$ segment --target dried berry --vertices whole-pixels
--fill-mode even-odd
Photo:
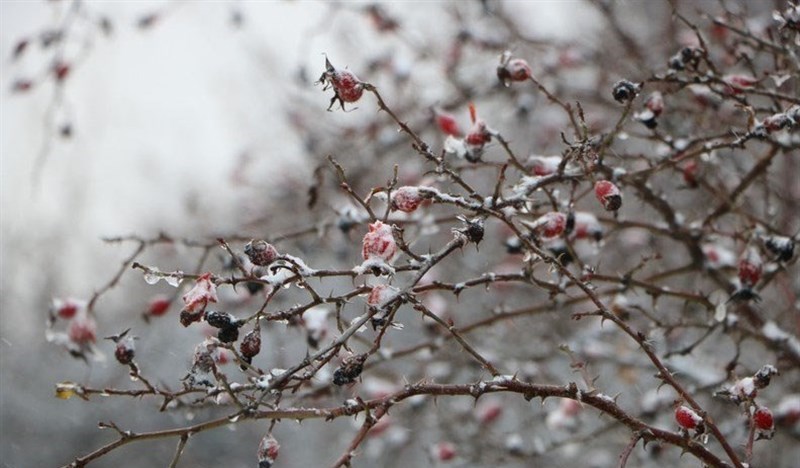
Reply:
[[[251,359],[260,353],[261,345],[261,338],[260,327],[257,323],[253,330],[247,333],[243,338],[240,344],[240,354],[246,359]]]
[[[360,376],[363,370],[363,365],[367,357],[366,355],[354,355],[356,356],[351,356],[343,360],[342,365],[333,372],[333,383],[338,386],[340,386],[352,383]]]
[[[380,221],[377,221],[369,225],[369,230],[362,240],[362,257],[366,260],[374,258],[379,258],[387,262],[391,260],[397,252],[397,246],[392,231],[391,226],[385,224]]]
[[[202,311],[198,312],[192,312],[188,310],[182,310],[179,317],[180,323],[185,327],[187,327],[193,323],[198,322],[203,319],[203,315]]]
[[[205,314],[204,318],[209,325],[215,328],[221,328],[238,327],[242,325],[232,314],[225,312],[207,310]]]
[[[607,211],[616,211],[621,207],[622,201],[622,196],[618,187],[612,182],[605,180],[596,182],[594,190],[597,198]]]
[[[222,328],[218,331],[217,337],[221,342],[226,343],[230,343],[234,342],[238,339],[239,333],[239,328],[236,326],[232,326],[228,327]]]
[[[279,255],[276,249],[270,244],[263,240],[252,240],[246,244],[244,248],[244,252],[253,264],[260,266],[267,266],[274,262]]]
[[[267,433],[261,440],[259,444],[257,454],[258,468],[271,468],[279,454],[280,445],[271,433]]]
[[[614,84],[612,91],[612,95],[615,100],[620,103],[625,103],[634,99],[641,88],[641,85],[633,83],[627,80],[620,80]]]
[[[468,241],[477,244],[481,242],[484,236],[485,229],[484,228],[484,219],[478,217],[470,219],[459,215],[458,218],[465,225],[461,228],[455,230],[459,233],[465,236]]]

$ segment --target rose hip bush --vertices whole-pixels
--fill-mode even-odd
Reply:
[[[406,36],[401,5],[367,5],[357,25],[413,57],[412,65],[364,47],[352,47],[349,55],[319,57],[318,82],[302,81],[288,117],[307,143],[309,171],[291,177],[258,202],[264,220],[219,238],[128,237],[112,240],[135,249],[112,279],[90,299],[55,298],[48,322],[47,339],[91,365],[94,354],[111,353],[133,380],[114,386],[92,379],[56,383],[56,396],[93,402],[102,397],[136,400],[142,411],[190,412],[203,407],[203,417],[178,425],[131,431],[123,414],[109,414],[99,427],[112,433],[105,446],[78,448],[71,466],[82,466],[145,441],[164,438],[178,445],[170,464],[177,465],[198,434],[250,423],[258,424],[263,438],[238,438],[231,452],[247,451],[258,467],[281,466],[282,426],[334,431],[334,448],[318,457],[333,466],[447,465],[660,466],[758,466],[791,464],[800,436],[797,233],[800,228],[800,8],[792,2],[648,3],[639,14],[623,11],[624,2],[590,1],[607,31],[594,43],[539,40],[503,2],[461,5],[436,40],[423,44]],[[150,363],[138,358],[154,329],[197,329],[193,347],[175,349],[188,363],[167,382],[148,377]],[[137,309],[123,324],[106,320],[101,299],[125,275],[138,275],[153,286],[163,280],[173,289],[128,301]],[[182,245],[194,253],[192,271],[147,254],[166,245]],[[54,70],[56,80],[68,80],[68,65]]]

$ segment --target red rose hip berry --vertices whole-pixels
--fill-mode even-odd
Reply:
[[[594,188],[596,197],[607,211],[616,211],[621,207],[622,201],[622,196],[618,187],[612,182],[606,180],[596,181],[595,188]]]
[[[774,418],[772,412],[768,408],[764,407],[759,407],[755,412],[753,416],[753,421],[757,429],[764,431],[771,431],[774,426]]]
[[[690,429],[698,429],[702,424],[702,419],[694,410],[682,405],[675,409],[675,418],[681,428],[689,430]]]

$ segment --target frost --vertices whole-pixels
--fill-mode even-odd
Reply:
[[[284,257],[294,264],[297,269],[299,274],[304,277],[312,276],[316,274],[316,270],[309,267],[307,265],[302,259],[286,254],[285,253]]]
[[[457,138],[451,135],[446,138],[443,148],[445,152],[449,154],[453,154],[460,159],[464,159],[466,157],[468,150],[467,145],[465,141]]]
[[[781,329],[774,321],[767,321],[762,328],[762,334],[773,342],[784,342],[791,348],[794,354],[800,356],[800,342],[798,338]]]
[[[614,403],[615,402],[613,397],[610,396],[605,394],[600,393],[595,396],[600,399],[610,403]]]
[[[376,269],[382,272],[384,272],[391,276],[395,274],[395,268],[389,264],[381,258],[376,256],[374,256],[364,261],[361,265],[354,267],[352,271],[357,275],[362,275],[366,273]]]
[[[491,383],[492,383],[500,385],[505,385],[513,381],[515,376],[511,375],[495,375],[491,381]]]

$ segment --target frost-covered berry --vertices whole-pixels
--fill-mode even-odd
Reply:
[[[567,215],[559,212],[549,212],[537,218],[533,223],[527,224],[534,232],[545,240],[553,239],[564,233],[567,225]]]
[[[781,236],[770,236],[765,241],[765,245],[768,250],[776,256],[779,261],[787,262],[794,257],[795,243],[792,238]]]
[[[755,386],[760,389],[766,387],[770,384],[772,376],[779,375],[778,370],[772,365],[768,364],[765,365],[755,373],[753,377]]]
[[[432,456],[436,461],[441,462],[445,462],[452,461],[456,457],[457,453],[456,446],[450,442],[444,441],[438,443],[432,447],[431,452]]]
[[[573,234],[576,239],[585,239],[590,238],[598,241],[602,240],[603,234],[603,228],[596,216],[592,213],[588,212],[574,212],[574,225]]]
[[[161,316],[165,314],[169,309],[171,301],[167,296],[161,295],[157,295],[152,298],[149,303],[146,312],[146,316]]]
[[[470,219],[463,216],[456,217],[464,224],[462,228],[453,229],[456,233],[464,236],[467,241],[478,244],[482,241],[485,231],[483,218],[478,217]]]
[[[757,429],[764,431],[770,431],[774,429],[774,418],[772,412],[768,408],[764,407],[759,407],[753,415],[753,421]]]
[[[597,181],[594,188],[596,197],[607,211],[616,211],[621,207],[622,201],[622,196],[618,187],[612,182],[605,180]]]
[[[676,408],[674,415],[676,420],[680,427],[687,430],[692,429],[699,429],[703,423],[702,419],[695,411],[688,407],[681,405]]]
[[[758,392],[754,377],[746,377],[737,381],[730,390],[730,394],[735,401],[739,402],[747,400],[751,400],[756,397]]]
[[[410,186],[403,186],[392,192],[391,199],[392,208],[398,210],[408,213],[415,211],[425,199],[422,195],[418,187]]]
[[[456,137],[459,137],[462,133],[459,125],[454,115],[440,110],[434,110],[434,116],[436,124],[442,133]]]
[[[763,262],[759,253],[754,247],[747,247],[739,259],[738,270],[738,276],[743,287],[751,288],[753,286],[760,280],[763,268]]]
[[[472,124],[465,138],[466,143],[474,147],[482,148],[486,143],[490,142],[492,136],[485,122],[477,116],[476,106],[470,102],[469,107],[470,116]]]
[[[280,445],[271,433],[267,433],[261,440],[259,444],[257,454],[258,468],[271,468],[279,454]]]
[[[723,76],[722,80],[726,85],[726,92],[729,94],[740,94],[745,91],[753,88],[759,81],[755,78],[750,76],[737,74]]]
[[[232,326],[228,327],[222,328],[217,332],[217,337],[220,342],[226,343],[230,343],[234,342],[238,339],[239,333],[239,328],[236,326]]]
[[[84,345],[96,342],[96,336],[97,326],[95,320],[84,310],[83,310],[71,319],[67,329],[67,335],[70,341],[78,345]]]
[[[216,287],[211,277],[211,273],[206,273],[197,278],[195,285],[192,289],[182,296],[185,305],[184,310],[193,314],[197,313],[201,314],[209,302],[217,303]]]
[[[620,80],[614,84],[612,91],[612,95],[615,100],[620,103],[625,103],[634,99],[637,95],[641,88],[641,85],[633,83],[627,80]]]
[[[562,157],[557,155],[555,156],[534,156],[528,157],[527,166],[530,166],[532,173],[537,176],[544,176],[556,173],[562,161]]]
[[[332,65],[330,61],[326,57],[326,69],[320,78],[319,82],[324,84],[324,89],[333,88],[335,94],[331,100],[328,110],[338,101],[344,110],[344,103],[352,103],[358,101],[361,97],[365,88],[365,83],[361,82],[355,74],[348,70],[338,69]]]
[[[117,341],[115,351],[115,357],[120,364],[127,365],[131,363],[135,355],[135,349],[134,338],[131,336],[125,336]]]
[[[661,115],[664,109],[664,105],[663,94],[659,91],[655,91],[650,94],[644,106],[653,113],[656,118]]]
[[[204,318],[209,325],[215,328],[220,328],[237,327],[241,325],[233,315],[229,313],[221,311],[213,311],[209,310],[205,312]]]
[[[341,366],[334,371],[332,380],[335,385],[340,386],[352,383],[360,376],[363,370],[363,365],[368,355],[365,354],[348,357],[344,359]]]
[[[517,58],[512,60],[510,52],[506,51],[501,57],[500,64],[497,69],[497,74],[498,78],[503,85],[509,86],[511,82],[520,82],[525,81],[531,78],[532,74],[531,68],[525,60]]]
[[[397,246],[393,235],[391,226],[387,225],[380,221],[377,221],[369,225],[369,230],[365,235],[362,242],[362,257],[366,260],[377,258],[387,262],[391,260],[397,252]]]
[[[384,284],[379,284],[374,286],[373,286],[367,299],[367,304],[374,307],[381,307],[392,299],[396,297],[399,292],[397,288]]]
[[[54,299],[52,305],[52,309],[59,318],[68,320],[73,318],[79,311],[86,307],[86,302],[75,299],[69,298],[67,299]]]
[[[279,255],[276,249],[270,244],[263,240],[252,240],[246,244],[244,248],[244,252],[253,264],[260,266],[267,266],[275,261]]]

